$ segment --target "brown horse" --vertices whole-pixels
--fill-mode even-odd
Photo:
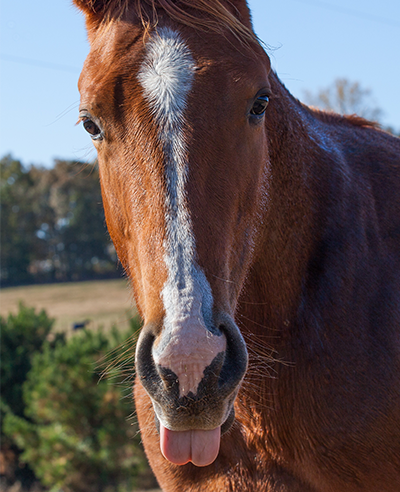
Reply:
[[[135,398],[144,447],[163,491],[399,492],[400,481],[400,141],[360,118],[321,113],[306,107],[289,94],[270,67],[270,60],[253,33],[246,0],[73,0],[85,14],[91,50],[79,81],[81,96],[80,116],[98,151],[103,199],[109,231],[131,282],[144,325],[137,344]]]

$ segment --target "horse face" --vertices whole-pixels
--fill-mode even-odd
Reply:
[[[260,47],[247,47],[229,33],[226,38],[166,22],[144,36],[140,25],[118,21],[91,34],[91,50],[80,79],[81,104],[80,115],[97,148],[107,225],[121,260],[132,281],[138,308],[146,321],[137,344],[136,359],[138,379],[150,396],[161,440],[161,450],[165,457],[176,464],[193,463],[200,466],[209,465],[218,455],[220,434],[230,427],[234,419],[234,401],[247,367],[246,347],[234,318],[236,304],[257,244],[257,227],[268,191],[268,149],[264,121],[270,91],[268,78],[269,60]]]

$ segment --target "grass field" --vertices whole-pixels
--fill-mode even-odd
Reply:
[[[28,306],[38,309],[45,309],[48,315],[57,319],[53,328],[57,331],[71,331],[73,323],[89,320],[88,328],[96,328],[102,325],[106,331],[114,324],[121,328],[126,328],[130,318],[136,314],[129,285],[125,279],[111,280],[43,285],[38,285],[23,287],[13,287],[0,290],[0,314],[4,317],[10,312],[16,313],[20,300]]]

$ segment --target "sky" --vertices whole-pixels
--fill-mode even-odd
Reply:
[[[22,0],[16,1],[0,0],[0,157],[10,153],[26,165],[52,166],[55,158],[88,161],[92,161],[96,156],[89,137],[80,125],[75,125],[78,118],[79,94],[77,88],[78,77],[89,48],[85,33],[83,16],[73,7],[71,0]],[[383,109],[383,123],[400,131],[400,0],[249,0],[255,31],[266,44],[274,68],[285,85],[298,99],[304,99],[305,89],[314,93],[332,84],[336,78],[346,78],[353,82],[359,82],[363,88],[371,90],[371,105]]]

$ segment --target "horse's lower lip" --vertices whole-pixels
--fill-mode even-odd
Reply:
[[[228,432],[232,425],[235,419],[235,413],[233,405],[225,421],[220,425],[221,431],[221,436],[222,436],[227,432]],[[154,415],[157,432],[160,434],[161,423],[159,418],[157,415],[156,411],[154,411]],[[190,430],[195,430],[193,429],[187,429]]]

